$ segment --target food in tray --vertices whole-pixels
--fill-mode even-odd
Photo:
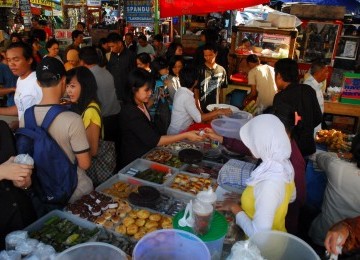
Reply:
[[[194,144],[190,143],[182,142],[178,142],[174,143],[162,146],[163,147],[173,151],[180,151],[180,150],[189,148],[196,149],[200,149],[199,145]]]
[[[117,209],[123,206],[123,200],[116,199],[112,199],[112,198],[104,194],[102,194],[96,191],[93,191],[89,194],[84,196],[78,200],[71,204],[68,204],[65,208],[65,210],[72,214],[88,220],[94,223],[98,218],[98,217],[103,215],[107,217],[110,213],[108,212],[116,212]],[[110,223],[106,224],[110,226]]]
[[[121,181],[119,181],[111,186],[111,187],[104,189],[102,192],[112,196],[125,199],[125,198],[129,198],[128,197],[131,192],[136,192],[138,188],[138,186],[131,184],[126,183]]]
[[[217,179],[218,175],[219,172],[222,166],[223,165],[213,165],[202,163],[198,164],[192,164],[190,165],[185,169],[184,170],[191,173],[196,174],[201,174],[206,173],[204,174],[209,174],[211,178]]]
[[[125,217],[122,219],[120,224],[114,227],[115,232],[120,234],[129,236],[137,240],[141,239],[146,234],[156,230],[161,229],[172,228],[172,220],[170,217],[157,213],[151,212],[145,209],[134,209],[127,213]]]
[[[43,225],[41,229],[29,233],[30,237],[38,240],[46,244],[53,246],[56,251],[60,252],[74,245],[86,242],[100,231],[96,228],[92,230],[83,228],[66,219],[61,218],[57,216],[53,216],[48,219]]]
[[[152,208],[156,206],[159,202],[160,197],[160,193],[156,188],[149,186],[142,186],[140,187],[139,187],[137,192],[132,192],[129,196],[129,202],[134,205],[144,207]]]
[[[317,132],[316,137],[315,139],[317,143],[323,143],[327,145],[330,150],[342,150],[349,151],[350,149],[351,143],[345,141],[348,137],[348,135],[334,129],[330,129],[332,130],[321,130]]]
[[[145,155],[145,159],[156,162],[164,164],[162,163],[164,163],[168,161],[172,158],[172,156],[171,152],[165,150],[159,149],[155,149],[157,150],[154,150]]]
[[[211,179],[202,177],[195,177],[185,174],[178,174],[173,181],[170,187],[174,189],[175,189],[195,195],[199,192],[203,190],[208,190],[212,183],[211,184]]]
[[[153,209],[161,213],[171,216],[175,216],[175,215],[186,207],[186,205],[185,201],[179,200],[165,194],[161,194],[159,202],[156,205]]]
[[[134,176],[134,177],[159,184],[163,184],[166,180],[169,175],[172,175],[165,172],[150,168],[138,173]]]

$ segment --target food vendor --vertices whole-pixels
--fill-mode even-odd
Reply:
[[[328,182],[325,190],[323,203],[322,204],[321,213],[315,218],[310,227],[309,234],[314,242],[319,245],[323,245],[326,233],[331,226],[342,219],[355,217],[360,215],[360,199],[358,195],[359,191],[360,181],[359,170],[360,172],[360,135],[358,134],[353,140],[351,150],[354,162],[348,162],[339,158],[335,153],[327,152],[318,153],[316,157],[316,162],[319,168],[325,171]]]
[[[200,141],[204,138],[199,135],[199,131],[192,131],[174,135],[160,135],[152,122],[148,111],[146,105],[152,93],[152,84],[153,82],[151,74],[147,71],[138,67],[129,74],[129,84],[127,90],[129,93],[129,99],[122,108],[120,113],[121,141],[121,157],[122,165],[124,166],[157,146],[165,145],[185,139],[192,141]]]
[[[241,139],[255,157],[262,159],[262,163],[253,171],[247,182],[247,187],[244,191],[241,197],[241,204],[232,200],[226,200],[217,204],[217,209],[222,210],[230,211],[235,215],[237,224],[244,230],[245,234],[249,237],[258,232],[268,230],[276,230],[286,232],[285,223],[285,217],[287,213],[289,202],[294,201],[296,196],[294,181],[294,169],[290,161],[291,147],[290,140],[281,121],[274,115],[265,114],[258,116],[251,120],[241,128],[240,133]],[[263,131],[263,129],[268,129],[268,131]]]

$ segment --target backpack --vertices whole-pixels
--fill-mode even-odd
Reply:
[[[34,168],[33,181],[36,193],[43,202],[55,204],[66,204],[77,186],[77,162],[73,163],[71,161],[56,141],[52,138],[48,132],[49,127],[55,118],[61,113],[68,110],[66,106],[55,105],[50,108],[45,117],[41,126],[37,126],[34,111],[34,106],[27,109],[24,115],[25,127],[18,129],[16,133],[18,153],[27,153],[33,157],[34,161]]]

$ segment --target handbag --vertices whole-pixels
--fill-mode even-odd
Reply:
[[[116,166],[116,157],[115,142],[110,141],[106,141],[101,138],[99,140],[98,151],[96,155],[92,157],[91,162],[91,166],[86,172],[88,176],[89,176],[93,183],[94,187],[96,187],[108,179],[112,176]],[[98,108],[93,106],[89,106],[86,108],[94,108],[99,114],[101,118],[100,112]],[[101,122],[101,132],[103,132],[103,125]]]

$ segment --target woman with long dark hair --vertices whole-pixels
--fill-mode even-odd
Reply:
[[[151,120],[146,104],[150,99],[152,92],[153,79],[151,74],[145,70],[140,68],[137,68],[129,74],[129,84],[127,88],[129,99],[122,108],[120,114],[121,126],[121,143],[122,165],[126,165],[135,159],[140,157],[154,147],[168,144],[179,141],[183,139],[188,139],[192,141],[200,141],[202,138],[197,131],[193,131],[174,135],[160,135]]]

